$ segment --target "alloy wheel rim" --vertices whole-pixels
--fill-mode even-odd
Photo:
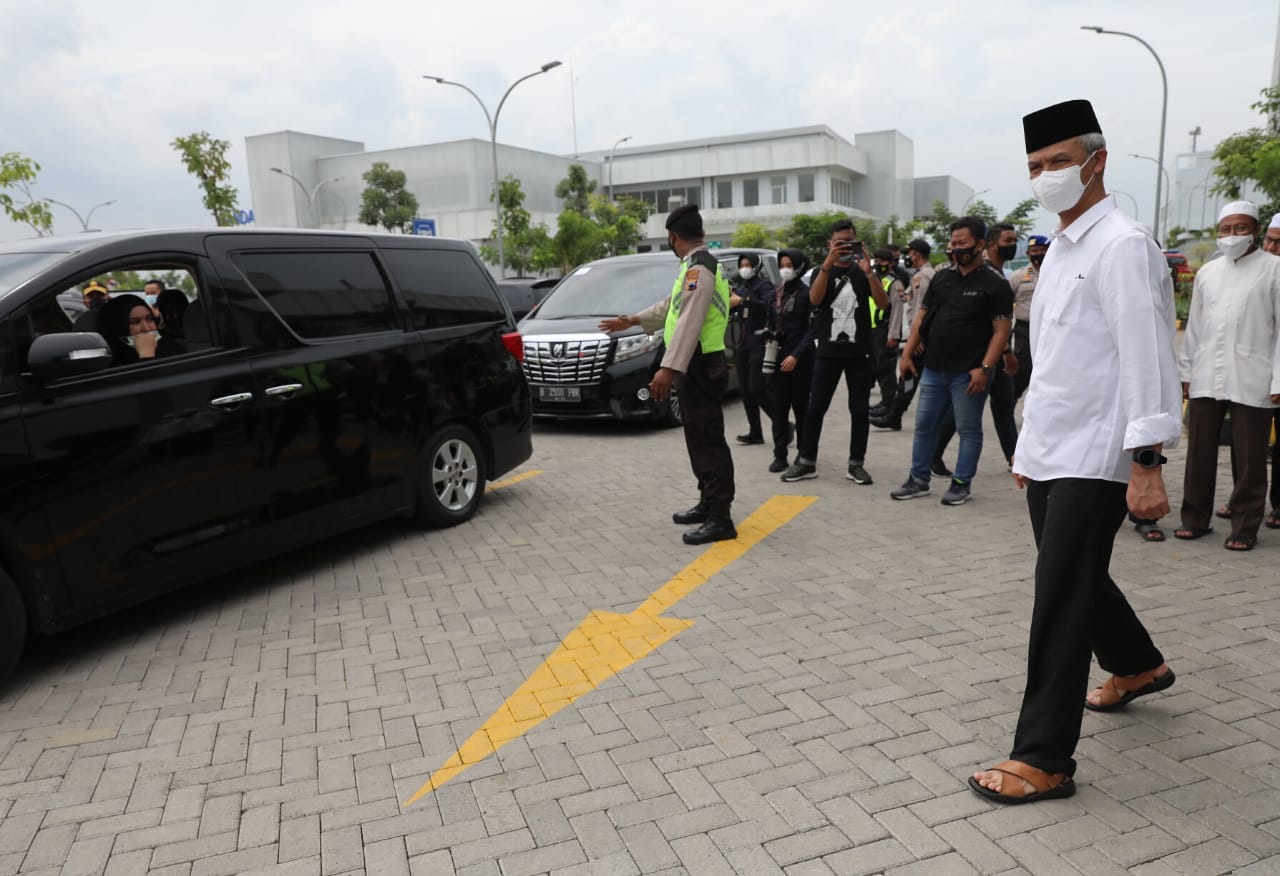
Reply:
[[[432,465],[432,478],[435,495],[441,506],[452,512],[462,511],[475,496],[478,485],[478,467],[475,453],[469,445],[460,439],[449,439],[437,450]]]

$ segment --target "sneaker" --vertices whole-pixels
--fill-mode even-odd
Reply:
[[[788,469],[789,465],[788,461],[786,457],[775,457],[767,469],[771,473],[778,473],[783,472]]]
[[[846,478],[860,485],[871,485],[873,481],[871,477],[861,464],[851,462],[848,467]]]
[[[901,487],[890,492],[891,499],[902,500],[912,499],[929,495],[930,491],[928,483],[919,483],[912,477],[908,477]]]
[[[970,488],[968,484],[953,480],[951,485],[941,499],[941,504],[951,506],[961,505],[970,500],[971,496]]]
[[[814,465],[797,461],[788,468],[781,476],[781,480],[785,482],[794,482],[806,479],[811,479],[816,478],[816,466]]]
[[[933,475],[943,478],[952,478],[954,474],[946,465],[942,458],[934,459],[931,469]]]

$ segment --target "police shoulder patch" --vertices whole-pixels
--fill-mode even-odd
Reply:
[[[699,279],[699,268],[695,267],[691,267],[686,274],[686,280],[687,290],[692,291],[696,290]]]

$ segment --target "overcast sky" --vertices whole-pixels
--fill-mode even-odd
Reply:
[[[1271,78],[1280,0],[1159,0],[975,3],[905,0],[890,3],[752,2],[459,2],[223,0],[216,4],[98,0],[0,0],[0,50],[7,72],[0,93],[0,152],[18,151],[42,163],[37,194],[70,203],[82,212],[112,198],[93,218],[102,229],[213,224],[170,144],[174,137],[203,129],[232,142],[233,173],[243,208],[252,207],[245,166],[245,136],[286,129],[358,140],[371,150],[472,137],[488,138],[482,112],[465,92],[424,81],[424,72],[466,82],[493,106],[511,81],[553,59],[565,66],[519,86],[501,113],[500,141],[566,155],[578,150],[605,149],[625,135],[636,145],[824,123],[851,140],[857,132],[898,128],[915,142],[915,175],[954,174],[1002,211],[1029,195],[1020,120],[1024,113],[1067,98],[1092,99],[1111,147],[1107,186],[1133,194],[1150,224],[1156,166],[1128,155],[1157,153],[1161,91],[1156,62],[1135,41],[1079,30],[1085,24],[1140,34],[1160,53],[1170,78],[1166,167],[1191,144],[1186,132],[1199,124],[1202,148],[1258,122],[1250,107]],[[74,215],[55,206],[57,231],[79,231]],[[29,236],[29,229],[0,221],[0,241]]]

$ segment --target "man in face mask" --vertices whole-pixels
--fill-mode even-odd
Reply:
[[[1280,398],[1280,261],[1258,249],[1258,206],[1245,200],[1224,205],[1218,221],[1218,244],[1223,256],[1206,264],[1197,272],[1179,363],[1183,397],[1188,400],[1188,449],[1181,514],[1183,527],[1174,531],[1175,538],[1194,539],[1213,531],[1210,525],[1216,476],[1219,439],[1226,414],[1230,412],[1235,485],[1229,501],[1232,532],[1224,547],[1241,552],[1253,548],[1265,511],[1267,484],[1267,445],[1275,408]]]
[[[988,240],[985,255],[988,264],[1008,279],[1012,272],[1005,266],[1016,256],[1018,240],[1017,231],[1013,225],[1005,223],[998,223],[990,226],[989,231],[990,240]]]
[[[1031,187],[1042,207],[1060,217],[1049,257],[1040,272],[1031,311],[1030,339],[1036,364],[1012,468],[1016,484],[1026,491],[1037,555],[1024,696],[1009,760],[970,776],[970,789],[994,802],[1017,803],[1071,796],[1083,710],[1112,711],[1173,685],[1174,675],[1108,572],[1114,541],[1128,509],[1138,518],[1157,519],[1170,512],[1161,473],[1162,447],[1175,443],[1181,432],[1181,403],[1174,349],[1174,312],[1171,282],[1164,254],[1145,231],[1121,212],[1102,184],[1108,152],[1097,118],[1089,101],[1073,100],[1031,113],[1023,119]],[[1110,677],[1101,687],[1087,694],[1091,650]]]
[[[1048,248],[1050,240],[1047,236],[1035,234],[1028,237],[1027,254],[1030,264],[1014,271],[1008,279],[1014,294],[1014,306],[1013,349],[1017,362],[1017,368],[1013,371],[1015,399],[1020,398],[1029,385],[1032,369],[1032,360],[1030,344],[1030,323],[1031,305],[1040,268]]]
[[[730,300],[737,336],[735,351],[735,363],[739,376],[739,390],[748,424],[748,432],[737,436],[737,442],[747,445],[756,445],[765,443],[760,416],[761,410],[771,417],[762,370],[765,348],[764,332],[774,289],[772,282],[761,262],[760,254],[743,253],[738,260],[738,282]]]
[[[904,500],[928,496],[939,428],[951,407],[960,439],[958,459],[951,485],[940,501],[946,505],[962,505],[971,498],[971,487],[983,446],[982,417],[991,380],[1010,335],[1012,292],[1002,276],[984,264],[983,255],[987,233],[983,219],[970,215],[952,222],[950,243],[957,267],[935,273],[903,351],[899,372],[904,380],[918,375],[914,352],[923,344],[923,370],[920,374],[910,474],[902,486],[889,493],[893,499]]]

